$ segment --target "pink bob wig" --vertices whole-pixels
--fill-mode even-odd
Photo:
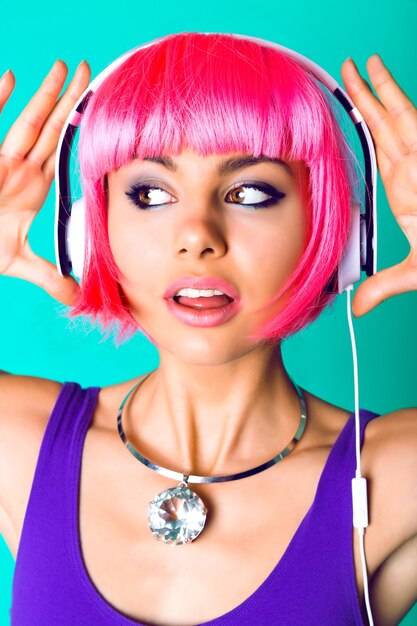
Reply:
[[[90,99],[82,122],[78,149],[82,187],[87,209],[86,228],[87,250],[86,263],[77,300],[67,316],[89,315],[107,331],[106,339],[117,323],[116,346],[128,339],[139,330],[148,336],[131,314],[120,285],[120,275],[109,245],[107,226],[106,175],[136,158],[161,155],[178,155],[184,147],[190,147],[203,156],[233,152],[304,161],[309,169],[306,245],[296,268],[269,305],[284,297],[285,306],[256,333],[257,340],[275,343],[297,332],[315,319],[336,296],[335,274],[348,235],[350,223],[350,205],[353,200],[354,174],[352,155],[333,109],[333,98],[309,72],[290,56],[279,50],[227,34],[188,33],[168,35],[157,43],[137,51],[109,75]]]

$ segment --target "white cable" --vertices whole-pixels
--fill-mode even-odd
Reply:
[[[356,467],[355,476],[352,480],[353,525],[358,531],[364,590],[364,596],[369,623],[369,626],[374,626],[374,624],[369,597],[368,580],[365,553],[364,544],[364,530],[368,525],[367,494],[366,483],[366,479],[362,477],[361,470],[360,447],[360,428],[359,405],[359,388],[358,365],[356,343],[352,319],[351,306],[351,291],[353,291],[353,285],[349,285],[346,289],[347,297],[347,313],[352,349],[354,380],[355,425],[356,457]]]
[[[352,348],[354,383],[354,395],[355,417],[356,443],[356,477],[361,479],[360,439],[360,428],[359,405],[359,390],[358,367],[357,351],[351,311],[351,292],[353,289],[353,285],[351,285],[346,288],[347,298],[347,314]]]

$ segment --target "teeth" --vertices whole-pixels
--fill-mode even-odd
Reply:
[[[185,288],[179,290],[175,296],[185,296],[191,298],[207,297],[211,297],[214,295],[225,295],[222,291],[216,290],[202,290],[189,288]]]

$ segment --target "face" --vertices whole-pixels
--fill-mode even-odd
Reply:
[[[259,343],[250,338],[263,323],[275,315],[283,307],[284,299],[263,310],[295,268],[306,245],[308,172],[304,163],[254,159],[249,155],[233,153],[203,157],[188,148],[176,156],[133,161],[108,175],[108,226],[110,246],[116,263],[122,274],[121,286],[134,318],[152,339],[162,354],[164,350],[187,363],[213,365],[224,363],[259,347]],[[225,321],[209,326],[195,326],[174,316],[164,295],[171,282],[186,276],[217,277],[228,281],[239,294],[235,313]]]

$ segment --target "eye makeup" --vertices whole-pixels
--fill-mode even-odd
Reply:
[[[285,196],[286,194],[276,189],[267,183],[263,183],[247,181],[236,184],[231,190],[226,193],[226,198],[232,194],[239,193],[241,199],[242,189],[249,189],[257,191],[269,197],[270,198],[259,202],[233,202],[237,205],[247,207],[256,207],[258,210],[264,208],[278,204]]]
[[[262,183],[250,181],[244,181],[237,184],[226,193],[225,198],[229,197],[233,194],[235,194],[236,201],[231,201],[225,200],[227,203],[245,207],[254,208],[257,210],[278,204],[287,195],[267,183]],[[160,199],[163,194],[173,197],[169,192],[165,190],[160,186],[149,182],[150,183],[140,183],[132,184],[129,189],[125,194],[137,207],[143,210],[151,210],[168,204],[175,203],[175,201],[160,202],[152,204],[148,203],[153,189],[155,191],[154,195],[155,199]],[[242,201],[247,193],[247,189],[258,191],[261,194],[268,196],[268,198],[259,202],[246,202]],[[158,194],[157,192],[163,192]]]
[[[157,185],[149,183],[139,183],[131,185],[129,189],[126,193],[126,195],[139,209],[149,210],[153,207],[163,206],[166,204],[172,203],[172,201],[156,203],[153,205],[149,204],[145,201],[146,195],[149,199],[150,192],[155,191],[163,192],[158,194],[156,193],[152,194],[157,198],[164,194],[167,196],[171,196],[171,194],[163,189],[160,185]]]

